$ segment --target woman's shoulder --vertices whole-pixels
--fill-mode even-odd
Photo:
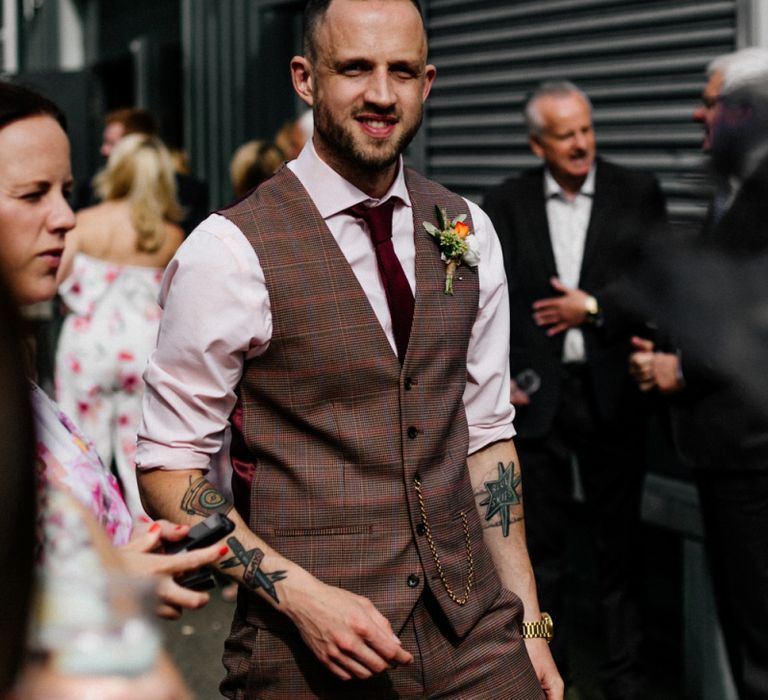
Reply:
[[[103,202],[77,211],[76,215],[77,219],[77,226],[96,224],[105,221],[113,221],[116,216],[120,217],[122,215],[128,216],[129,212],[127,203],[119,200],[112,200]]]
[[[163,245],[161,246],[162,260],[159,266],[165,267],[174,255],[176,251],[183,242],[185,238],[184,230],[175,223],[168,222],[165,224],[166,230],[166,236]]]

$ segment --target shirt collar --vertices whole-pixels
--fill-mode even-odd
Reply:
[[[567,200],[566,194],[561,186],[555,179],[548,167],[545,167],[544,174],[544,187],[545,199],[549,199],[556,196],[564,200]],[[596,165],[594,162],[578,194],[594,197],[595,189],[595,179]]]
[[[398,173],[391,187],[380,200],[375,200],[344,178],[320,158],[315,149],[311,138],[309,139],[295,161],[291,162],[291,168],[312,199],[324,220],[362,202],[370,202],[374,205],[381,203],[392,197],[400,199],[409,208],[411,203],[404,177],[402,157],[398,160]]]

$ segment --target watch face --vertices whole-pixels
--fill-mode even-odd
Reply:
[[[546,612],[542,612],[542,621],[544,624],[546,636],[547,641],[553,639],[554,625],[553,620],[551,616]]]

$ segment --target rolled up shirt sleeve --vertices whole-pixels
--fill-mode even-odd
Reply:
[[[512,437],[516,434],[513,426],[514,408],[510,401],[510,377],[509,362],[510,324],[509,301],[501,247],[493,225],[487,215],[474,203],[468,202],[475,230],[480,246],[480,260],[478,268],[480,292],[478,313],[471,335],[467,356],[467,384],[463,395],[469,428],[469,455],[494,442]]]
[[[159,301],[163,310],[156,348],[150,357],[144,376],[145,387],[137,450],[137,469],[209,469],[211,458],[220,451],[236,399],[236,389],[241,377],[245,360],[263,353],[268,348],[272,327],[269,300],[262,270],[254,250],[234,224],[220,215],[212,215],[197,228],[179,249],[165,271]]]

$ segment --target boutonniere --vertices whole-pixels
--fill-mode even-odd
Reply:
[[[436,206],[437,217],[440,229],[429,222],[423,222],[423,226],[430,235],[434,237],[438,244],[442,260],[447,263],[445,290],[445,294],[453,295],[453,279],[456,270],[462,262],[471,267],[477,266],[480,260],[479,245],[477,238],[470,230],[469,226],[464,222],[467,214],[462,214],[450,221],[444,208]]]

